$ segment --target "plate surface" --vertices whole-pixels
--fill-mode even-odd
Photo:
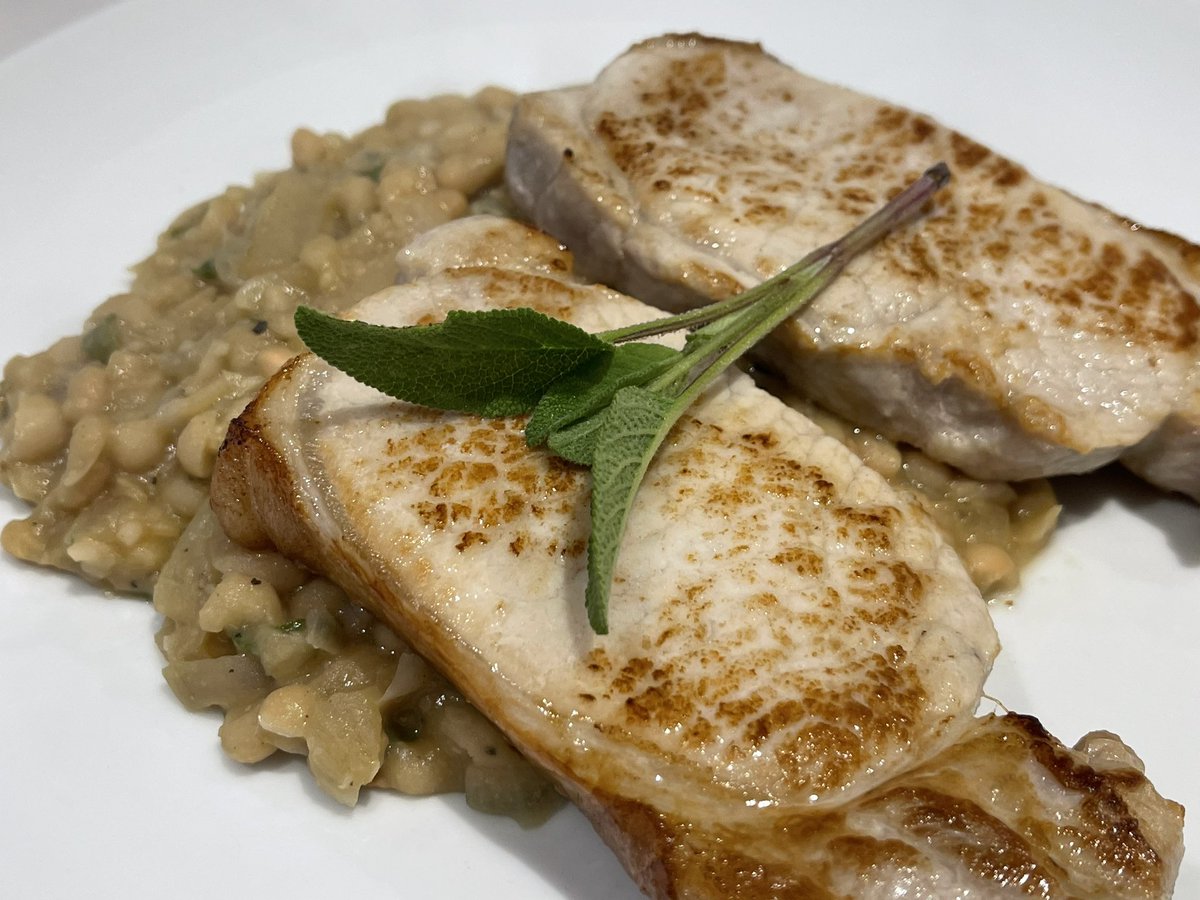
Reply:
[[[90,308],[127,283],[124,267],[146,255],[174,213],[256,172],[287,165],[290,130],[299,125],[346,132],[370,124],[395,98],[498,84],[526,90],[585,80],[632,41],[666,30],[692,30],[762,41],[769,50],[807,72],[922,110],[1028,165],[1038,176],[1142,221],[1200,241],[1200,84],[1193,55],[1200,44],[1200,6],[1193,0],[1163,2],[1011,0],[1004,4],[851,2],[767,4],[608,2],[568,11],[561,3],[428,3],[426,10],[377,0],[339,3],[220,0],[203,4],[127,2],[102,10],[0,61],[0,310],[0,357],[40,350],[59,336],[76,332]],[[153,611],[144,602],[105,598],[73,579],[0,560],[0,717],[4,729],[0,747],[0,896],[164,896],[394,897],[633,898],[638,893],[580,815],[568,809],[534,832],[472,813],[456,797],[412,801],[379,792],[349,812],[320,797],[302,763],[270,763],[252,770],[224,760],[216,740],[217,718],[186,713],[160,678]],[[987,690],[1013,709],[1034,714],[1068,744],[1097,727],[1118,732],[1139,752],[1160,792],[1200,810],[1199,743],[1200,507],[1157,495],[1126,476],[1111,473],[1059,484],[1066,506],[1061,530],[1016,597],[994,611],[1006,647]],[[1186,858],[1176,896],[1200,897],[1200,861]],[[20,503],[3,498],[5,519],[21,514]]]

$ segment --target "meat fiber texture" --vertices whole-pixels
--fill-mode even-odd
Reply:
[[[1200,391],[1197,387],[1200,248],[1170,235],[1152,231],[1036,180],[1025,169],[928,117],[800,74],[754,45],[676,34],[638,44],[611,64],[588,86],[527,95],[518,105],[510,133],[507,174],[511,195],[528,217],[572,248],[582,273],[672,311],[729,296],[769,277],[848,230],[929,166],[944,159],[954,174],[927,216],[852,264],[844,276],[763,345],[762,358],[803,394],[858,424],[872,427],[980,478],[1014,480],[1087,471],[1120,458],[1153,483],[1200,499]]]
[[[649,469],[631,515],[614,579],[608,636],[591,633],[584,610],[589,479],[587,471],[525,446],[519,419],[487,420],[395,402],[306,354],[284,367],[230,429],[211,483],[214,508],[230,536],[251,547],[273,545],[333,578],[413,643],[580,805],[641,887],[654,897],[865,896],[901,885],[979,884],[1014,897],[1032,876],[1084,896],[1162,896],[1169,892],[1181,851],[1181,811],[1155,794],[1124,745],[1108,772],[1018,718],[973,718],[998,644],[985,605],[956,557],[921,510],[814,425],[737,374],[723,376],[676,426]],[[351,315],[386,325],[435,322],[451,310],[530,306],[595,331],[652,318],[656,311],[614,292],[573,280],[568,253],[546,236],[507,221],[474,218],[432,232],[405,253],[401,268],[412,281],[362,301]]]

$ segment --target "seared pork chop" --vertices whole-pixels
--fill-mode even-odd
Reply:
[[[520,421],[477,419],[393,402],[309,355],[288,365],[231,429],[213,478],[213,503],[231,537],[244,543],[270,541],[346,583],[414,642],[538,758],[560,755],[552,767],[596,787],[625,771],[622,795],[682,814],[697,790],[734,808],[721,816],[756,815],[751,807],[806,808],[832,803],[864,790],[951,742],[970,720],[998,644],[986,608],[957,558],[923,513],[833,439],[737,374],[722,381],[670,436],[637,497],[615,576],[607,640],[590,634],[582,604],[588,522],[587,471],[525,446]],[[661,316],[637,301],[517,263],[446,269],[376,295],[353,309],[358,318],[390,325],[438,321],[450,310],[528,305],[597,331]],[[488,246],[520,239],[527,257],[563,255],[551,239],[499,219],[440,229],[425,240],[426,248],[467,240]]]
[[[284,367],[231,428],[211,482],[214,509],[231,537],[250,546],[273,545],[331,576],[410,640],[578,802],[644,890],[658,897],[845,896],[841,883],[896,882],[898,872],[878,866],[871,852],[939,876],[930,849],[957,842],[987,861],[993,837],[956,841],[962,790],[944,787],[949,806],[912,788],[897,800],[887,786],[962,746],[981,726],[971,719],[998,644],[984,605],[957,559],[921,511],[819,428],[736,373],[723,377],[675,428],[648,472],[629,521],[612,591],[609,636],[592,634],[583,608],[588,502],[587,472],[525,446],[520,423],[438,412],[391,400],[305,354]],[[501,220],[467,220],[432,233],[408,251],[403,269],[416,280],[362,301],[352,315],[383,324],[433,323],[451,310],[529,305],[596,331],[651,318],[655,311],[606,289],[573,281],[566,253],[546,237]],[[1077,810],[1102,801],[1101,818],[1083,814],[1080,834],[1120,849],[1098,853],[1102,877],[1116,885],[1133,859],[1155,876],[1124,878],[1135,896],[1160,896],[1179,861],[1177,812],[1152,794],[1145,812],[1131,801],[1147,790],[1135,774],[1070,781],[1066,804]],[[1073,885],[1080,856],[1041,850],[1038,858],[1060,883]],[[891,839],[861,831],[862,814],[908,835],[904,859],[890,853]],[[824,853],[863,838],[874,850],[824,859]],[[994,828],[1024,830],[1029,823],[1012,815]],[[1042,848],[1053,831],[1037,828],[1032,843]],[[1043,796],[1045,779],[1025,786]],[[933,844],[921,832],[946,830]],[[1117,815],[1123,831],[1107,838]]]
[[[1013,480],[1094,469],[1137,448],[1135,467],[1153,482],[1200,497],[1195,431],[1200,415],[1184,384],[1199,363],[1196,246],[1146,229],[1035,180],[1025,169],[919,114],[803,76],[752,45],[683,34],[644,42],[611,63],[590,86],[529,95],[518,104],[510,134],[507,177],[512,197],[534,222],[566,242],[586,274],[657,305],[677,309],[723,298],[770,276],[841,233],[882,201],[892,187],[944,158],[956,176],[930,216],[851,265],[848,273],[764,345],[763,357],[800,391],[843,416],[910,444],[977,477]]]

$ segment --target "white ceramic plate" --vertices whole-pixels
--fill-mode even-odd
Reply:
[[[607,2],[571,9],[564,4],[342,2],[221,0],[203,3],[131,2],[100,12],[0,62],[0,357],[37,350],[77,328],[90,308],[126,283],[124,267],[151,251],[153,238],[180,209],[260,170],[285,166],[292,127],[352,130],[373,122],[393,98],[499,83],[525,90],[587,79],[630,42],[660,31],[693,29],[762,41],[774,53],[810,72],[921,109],[1025,163],[1042,177],[1145,222],[1200,240],[1200,83],[1193,56],[1200,43],[1200,8],[1194,0],[1167,2],[1009,0],[1003,4],[861,2],[768,4]],[[579,814],[566,810],[538,831],[473,814],[457,798],[414,801],[377,793],[349,812],[320,797],[300,762],[244,768],[221,757],[214,718],[183,712],[160,679],[153,610],[140,601],[106,598],[71,578],[26,567],[0,560],[0,804],[0,896],[15,897],[400,896],[621,899],[637,893]],[[1200,508],[1162,497],[1119,475],[1063,483],[1064,525],[1011,607],[994,611],[1006,645],[988,690],[1013,709],[1033,713],[1068,743],[1094,727],[1116,730],[1137,749],[1161,792],[1200,808],[1197,638],[1200,632]],[[1200,862],[1185,862],[1177,896],[1200,897]],[[21,513],[9,499],[6,519]]]

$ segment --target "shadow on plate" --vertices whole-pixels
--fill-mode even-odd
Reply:
[[[1200,506],[1181,495],[1168,495],[1139,479],[1120,465],[1113,465],[1086,475],[1053,479],[1054,489],[1063,508],[1059,527],[1064,529],[1093,515],[1104,505],[1114,503],[1159,530],[1182,566],[1192,568],[1200,566]]]
[[[468,807],[462,794],[451,793],[426,797],[404,795],[384,790],[363,790],[357,807],[345,807],[323,792],[312,776],[303,757],[279,752],[252,765],[245,765],[226,756],[218,747],[213,750],[219,755],[222,767],[234,778],[250,779],[263,772],[273,772],[289,776],[305,796],[294,801],[312,803],[336,818],[347,819],[363,808],[379,803],[410,804],[438,804],[451,811],[461,820],[462,828],[470,828],[498,847],[511,858],[514,866],[523,866],[536,873],[556,892],[573,900],[635,900],[643,896],[579,811],[567,804],[539,827],[523,828],[510,818],[477,812]],[[222,716],[214,711],[200,711],[200,715],[219,726]],[[162,689],[175,705],[179,706],[164,681]]]
[[[573,900],[635,900],[643,896],[581,813],[569,804],[557,812],[542,826],[527,829],[506,818],[479,813],[467,807],[461,796],[454,796],[452,806],[464,823],[500,847],[516,861],[541,874],[547,884]]]

